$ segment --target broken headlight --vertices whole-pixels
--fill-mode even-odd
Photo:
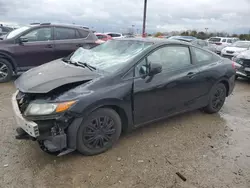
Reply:
[[[26,117],[27,116],[43,115],[47,115],[57,113],[63,112],[69,109],[76,101],[67,101],[69,102],[57,103],[42,103],[34,102],[30,103],[24,113]]]

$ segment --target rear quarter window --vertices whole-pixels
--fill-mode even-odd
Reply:
[[[80,30],[79,31],[81,35],[81,38],[87,38],[89,34],[89,31],[83,30],[84,29]]]
[[[219,61],[220,58],[213,54],[204,50],[198,48],[192,47],[192,49],[196,65],[197,64],[207,64],[212,63],[216,61]]]

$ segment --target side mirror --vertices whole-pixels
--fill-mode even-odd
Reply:
[[[20,37],[19,42],[20,40],[20,43],[28,42],[28,38],[24,37]]]
[[[155,75],[161,72],[162,72],[162,65],[160,63],[152,62],[148,64],[151,65],[149,67],[149,71],[148,75],[151,76]]]

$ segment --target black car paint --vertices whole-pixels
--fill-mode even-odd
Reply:
[[[62,59],[58,59],[49,63],[47,63],[28,71],[24,74],[19,77],[20,78],[15,81],[15,83],[18,87],[19,90],[24,93],[47,93],[54,89],[64,85],[76,82],[92,80],[93,79],[100,76],[98,73],[91,71],[90,70],[85,68],[81,68],[65,62],[64,63]]]
[[[232,67],[231,61],[223,59],[216,55],[215,61],[208,64],[197,64],[194,54],[192,51],[193,46],[189,44],[176,41],[160,41],[154,40],[154,45],[143,53],[137,56],[129,62],[127,66],[117,72],[108,74],[104,76],[95,76],[90,80],[88,77],[88,81],[75,87],[58,94],[53,100],[47,102],[77,100],[76,104],[55,121],[63,122],[67,118],[66,132],[68,144],[66,148],[76,149],[76,133],[82,121],[95,109],[106,106],[112,108],[118,112],[122,119],[124,131],[129,131],[141,125],[151,122],[183,112],[205,107],[208,103],[210,90],[215,84],[221,82],[225,84],[228,90],[227,96],[232,92],[234,85],[234,81],[235,71]],[[139,77],[135,77],[134,70],[134,66],[138,63],[152,51],[164,45],[183,45],[189,47],[192,59],[192,63],[188,69],[162,73],[149,77],[143,78]],[[22,83],[25,79],[29,83],[28,75],[33,74],[32,71],[24,74],[16,83],[16,87],[22,89]],[[55,88],[63,83],[59,78],[54,84]],[[57,69],[49,71],[51,75],[58,74]],[[41,87],[39,91],[45,93],[52,88],[42,91]],[[34,70],[39,73],[40,66]],[[25,92],[29,91],[30,87],[26,87]],[[85,80],[84,76],[77,81]],[[64,74],[63,70],[60,74]],[[67,80],[67,76],[63,79]]]

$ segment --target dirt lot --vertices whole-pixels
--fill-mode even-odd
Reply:
[[[97,188],[114,187],[159,188],[163,187],[172,188],[250,188],[250,84],[246,81],[238,81],[234,93],[227,100],[223,108],[219,114],[210,115],[197,111],[177,116],[164,121],[141,128],[128,135],[124,135],[112,150],[100,155],[92,157],[84,157],[77,153],[73,153],[69,155],[61,157],[51,156],[41,151],[36,142],[15,140],[15,123],[10,103],[10,98],[15,89],[12,83],[4,84],[0,84],[0,142],[1,146],[0,155],[0,187],[6,188],[11,187],[89,187]],[[184,183],[175,173],[179,172],[187,179]]]

